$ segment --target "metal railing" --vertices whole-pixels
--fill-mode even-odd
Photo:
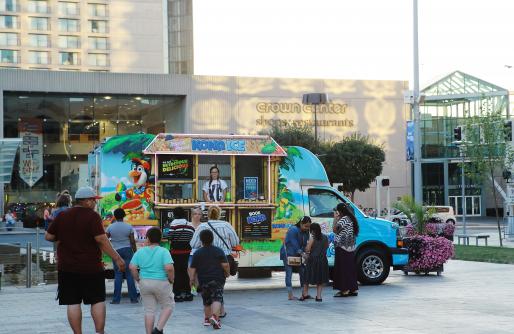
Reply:
[[[57,267],[54,249],[40,248],[39,239],[41,234],[38,227],[35,234],[36,236],[35,249],[31,241],[24,244],[18,243],[6,243],[0,244],[0,287],[11,286],[21,286],[25,285],[26,288],[30,288],[34,285],[52,284],[57,282]],[[15,232],[22,230],[18,227],[15,227],[10,231]],[[5,231],[7,228],[0,228],[0,231]]]

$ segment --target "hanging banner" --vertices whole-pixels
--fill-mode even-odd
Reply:
[[[409,161],[413,161],[414,157],[414,122],[412,121],[407,121],[406,132],[406,160]]]
[[[18,126],[19,136],[22,140],[20,151],[19,170],[20,178],[31,187],[43,176],[43,125],[41,119],[33,118],[22,118],[19,122]]]

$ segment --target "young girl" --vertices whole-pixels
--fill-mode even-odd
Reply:
[[[328,261],[326,255],[329,243],[327,236],[322,233],[321,230],[320,225],[316,223],[311,223],[310,230],[311,236],[306,247],[306,251],[309,255],[306,267],[306,283],[304,286],[304,296],[308,296],[308,288],[309,284],[316,285],[317,290],[316,299],[317,303],[322,301],[322,291],[323,285],[329,282],[329,274]],[[304,300],[301,297],[300,300]]]
[[[218,166],[214,166],[210,168],[210,177],[209,181],[205,183],[202,189],[203,193],[204,200],[208,202],[219,202],[223,203],[225,200],[226,193],[228,186],[226,182],[220,179]]]

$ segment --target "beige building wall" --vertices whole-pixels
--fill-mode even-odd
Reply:
[[[187,97],[189,114],[186,118],[185,132],[196,133],[221,133],[254,134],[269,127],[272,123],[313,124],[314,118],[312,107],[302,105],[302,94],[312,92],[324,92],[328,94],[330,102],[327,106],[318,107],[317,113],[318,125],[318,135],[321,140],[337,141],[355,132],[370,136],[378,143],[383,144],[386,152],[386,159],[382,175],[391,177],[391,201],[402,195],[410,194],[410,164],[406,160],[406,122],[410,111],[403,102],[403,91],[408,89],[408,83],[403,81],[368,81],[291,79],[269,78],[192,76],[191,94]],[[366,207],[375,207],[375,183],[368,191],[356,193],[355,202]],[[383,191],[381,207],[386,206],[386,195]]]
[[[159,0],[64,0],[1,0],[0,5],[0,67],[10,68],[78,71],[101,71],[143,73],[167,73],[168,64],[167,27],[166,11],[167,1]],[[40,42],[34,42],[35,36],[40,36]],[[35,20],[40,20],[41,24],[34,24]]]

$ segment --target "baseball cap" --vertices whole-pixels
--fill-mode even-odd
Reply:
[[[87,199],[91,198],[98,199],[104,198],[102,197],[97,195],[93,188],[89,187],[80,187],[77,191],[75,195],[75,199]]]

